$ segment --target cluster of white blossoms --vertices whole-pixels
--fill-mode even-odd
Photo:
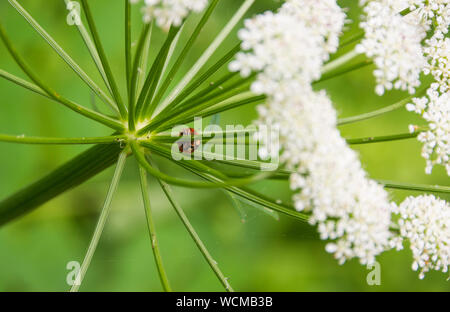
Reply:
[[[242,42],[242,52],[237,53],[235,60],[230,63],[230,71],[239,71],[243,77],[247,77],[253,72],[259,72],[257,81],[252,86],[252,91],[256,93],[263,93],[283,97],[286,92],[279,87],[280,83],[288,80],[297,81],[304,84],[308,84],[320,77],[321,68],[326,58],[323,47],[324,43],[322,37],[313,35],[309,28],[294,16],[285,12],[274,13],[270,11],[245,21],[245,28],[240,30],[238,35]]]
[[[426,59],[423,53],[421,41],[426,37],[426,32],[413,19],[403,17],[399,12],[407,6],[404,0],[374,0],[372,1],[359,1],[364,5],[365,19],[360,23],[360,27],[365,31],[365,37],[356,48],[358,52],[364,53],[369,57],[373,59],[376,66],[374,73],[377,81],[376,93],[380,95],[384,94],[385,90],[397,89],[406,90],[413,94],[415,90],[420,84],[420,75],[426,64]]]
[[[337,129],[337,115],[330,99],[324,91],[314,92],[310,85],[298,85],[296,90],[292,89],[290,95],[281,100],[270,98],[267,104],[259,107],[260,123],[277,125],[280,131],[282,149],[280,160],[290,169],[296,171],[290,178],[291,189],[297,192],[293,197],[295,208],[299,211],[311,212],[310,223],[317,226],[322,240],[333,240],[326,245],[326,250],[334,255],[341,264],[348,260],[356,257],[364,264],[373,263],[376,256],[388,248],[392,234],[389,230],[391,210],[387,192],[379,184],[368,178],[360,163],[357,153],[350,148]]]
[[[450,0],[361,0],[367,18],[360,24],[366,34],[361,44],[357,46],[358,51],[364,53],[369,57],[373,58],[376,65],[375,76],[377,80],[377,93],[381,95],[387,89],[406,89],[413,93],[420,84],[420,74],[433,75],[434,81],[423,98],[415,98],[411,104],[407,105],[407,109],[421,115],[428,123],[428,131],[419,135],[418,139],[423,143],[422,156],[427,160],[426,171],[429,175],[434,165],[443,165],[450,176],[450,117],[449,113],[450,51],[450,41],[448,34],[450,23]],[[410,130],[414,131],[418,127],[410,126]],[[400,12],[405,11],[404,17]]]
[[[406,239],[409,241],[414,261],[412,267],[415,271],[420,270],[419,278],[423,279],[427,271],[435,270],[447,272],[450,264],[450,205],[445,201],[431,195],[427,196],[409,197],[395,210],[399,217],[398,223],[399,225],[401,238]]]
[[[441,165],[445,166],[448,175],[450,176],[450,91],[440,94],[437,90],[439,84],[434,84],[427,92],[427,96],[413,99],[413,104],[408,104],[407,109],[422,115],[422,116],[428,123],[429,129],[419,133],[418,140],[423,143],[422,156],[427,160],[426,173],[431,174],[434,165]],[[417,127],[410,125],[410,131],[415,132]]]
[[[285,13],[294,16],[299,20],[303,21],[306,26],[317,35],[322,37],[325,41],[324,44],[324,48],[327,53],[332,53],[336,52],[339,45],[339,38],[342,31],[343,25],[346,19],[346,13],[337,5],[335,0],[326,0],[316,1],[312,0],[308,1],[286,0],[285,5],[281,8],[280,13]]]
[[[244,77],[255,71],[259,73],[252,87],[253,92],[266,94],[268,99],[266,104],[258,107],[260,117],[257,123],[278,128],[280,132],[281,153],[280,160],[290,169],[297,172],[291,175],[290,184],[292,189],[297,192],[293,198],[297,210],[311,212],[310,224],[317,225],[322,239],[333,240],[326,247],[327,251],[333,253],[340,263],[356,257],[364,264],[375,262],[375,256],[387,249],[393,236],[389,229],[391,221],[391,206],[387,193],[382,186],[368,178],[360,163],[357,153],[350,148],[337,130],[337,115],[330,99],[324,91],[316,92],[311,87],[312,82],[320,78],[322,65],[329,57],[329,53],[336,51],[339,37],[347,17],[335,1],[323,0],[318,1],[298,0],[289,0],[276,13],[268,12],[246,21],[245,26],[239,33],[243,50],[230,65],[231,71],[240,71]]]
[[[171,26],[180,26],[185,18],[189,15],[190,12],[199,12],[203,11],[208,3],[208,0],[144,0],[146,6],[142,9],[144,16],[144,22],[148,23],[155,19],[157,24],[161,28],[168,30]],[[133,3],[139,2],[139,0],[129,0]]]

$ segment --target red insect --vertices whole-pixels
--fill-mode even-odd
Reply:
[[[201,140],[193,138],[193,136],[195,136],[199,134],[192,128],[187,128],[183,130],[179,133],[180,138],[181,137],[189,137],[187,138],[178,140],[177,142],[180,153],[192,154],[201,144]]]

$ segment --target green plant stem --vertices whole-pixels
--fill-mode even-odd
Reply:
[[[255,96],[252,92],[248,91],[234,96],[218,103],[215,103],[209,108],[197,113],[195,116],[179,115],[181,116],[168,121],[157,128],[156,132],[165,131],[171,128],[176,125],[185,124],[194,121],[195,118],[200,117],[205,118],[216,114],[221,112],[230,110],[242,106],[252,104],[256,105],[262,103],[266,100],[266,95],[259,95]],[[152,126],[154,125],[149,125],[138,132],[143,133],[153,129]]]
[[[189,220],[183,210],[179,205],[174,196],[170,186],[159,179],[158,180],[160,185],[169,201],[175,210],[177,214],[203,256],[210,266],[221,283],[224,287],[226,291],[232,292],[234,291],[230,284],[228,280],[221,271],[217,263],[213,258],[209,252],[199,236],[191,224]],[[152,166],[156,167],[156,163],[152,162]]]
[[[433,193],[439,193],[450,194],[450,187],[448,186],[430,185],[419,184],[403,183],[384,180],[376,180],[380,183],[383,184],[386,188],[393,189],[401,190],[416,191],[426,192]]]
[[[154,61],[148,74],[143,87],[137,101],[136,108],[135,118],[141,118],[146,109],[146,102],[152,98],[158,82],[160,76],[171,45],[180,29],[180,27],[171,27],[164,43]]]
[[[423,131],[418,130],[420,131],[416,131],[413,133],[406,133],[393,135],[383,136],[373,137],[359,138],[351,139],[347,139],[347,143],[351,145],[357,145],[373,143],[385,142],[403,140],[415,138]]]
[[[326,75],[341,67],[341,66],[346,64],[361,54],[354,49],[345,54],[330,62],[326,64],[322,67],[322,75]]]
[[[239,185],[237,186],[245,185],[262,180],[270,175],[270,173],[261,173],[249,178],[232,180],[233,179],[229,179],[225,181],[215,182],[205,182],[201,181],[187,180],[170,176],[161,172],[152,167],[147,161],[144,154],[141,150],[139,145],[134,141],[130,141],[130,146],[139,164],[147,170],[150,174],[156,178],[160,179],[170,184],[191,188],[219,188],[224,187],[228,185]]]
[[[81,0],[81,1],[85,14],[92,36],[95,45],[99,56],[106,74],[107,79],[121,115],[123,120],[127,120],[127,110],[125,105],[123,102],[115,80],[113,75],[102,44],[99,35],[89,6],[87,0]]]
[[[78,272],[76,280],[78,282],[74,284],[70,290],[72,292],[77,292],[79,289],[89,266],[96,249],[108,217],[113,197],[116,192],[123,170],[126,161],[127,155],[126,151],[122,151],[119,156],[116,168],[101,212],[93,235],[79,272]]]
[[[40,88],[34,84],[27,81],[0,69],[0,76],[13,83],[31,91],[47,98],[52,100],[56,100],[54,98],[50,96],[46,93]]]
[[[174,99],[169,101],[170,96],[164,100],[162,104],[158,108],[160,109],[155,111],[155,115],[163,115],[163,114],[183,101],[199,87],[210,77],[220,69],[224,65],[236,55],[236,53],[241,50],[240,43],[236,45],[227,53],[213,65],[201,75],[181,91],[177,95]],[[175,96],[175,93],[172,93],[172,96]]]
[[[131,86],[132,65],[131,44],[131,40],[132,42],[131,35],[131,2],[128,0],[122,0],[124,1],[125,9],[125,56],[126,74],[127,88],[129,96],[130,98]]]
[[[432,192],[450,194],[450,187],[446,186],[417,184],[396,182],[392,181],[380,180],[376,180],[386,188],[407,190],[414,191]],[[224,160],[218,162],[236,167],[249,169],[254,170],[260,170],[266,163],[258,161],[242,160]],[[160,146],[153,144],[143,144],[148,148],[160,155],[166,158],[170,159],[170,151],[168,148]],[[290,175],[295,172],[285,169],[279,169],[273,172],[273,177],[277,176],[276,177],[280,179],[288,180]],[[177,162],[175,163],[183,167],[188,167],[194,162],[190,161],[191,162]],[[235,177],[243,177],[243,175],[239,174]]]
[[[72,10],[70,14],[75,14],[77,18],[79,18],[80,23],[76,25],[79,32],[99,72],[101,76],[111,95],[112,95],[111,87],[110,86],[105,72],[96,48],[94,43],[91,38],[86,28],[83,23],[79,14],[76,10]],[[108,104],[113,104],[113,108],[115,112],[119,113],[119,111],[116,104],[111,100],[111,103],[108,102]],[[64,0],[67,8],[71,0]]]
[[[130,130],[135,130],[135,98],[137,90],[137,82],[139,74],[139,66],[141,63],[142,54],[145,42],[147,37],[150,30],[150,25],[146,24],[143,29],[138,43],[136,53],[132,70],[131,75],[131,79],[129,87],[129,112],[128,121]],[[130,0],[125,0],[128,2]]]
[[[420,96],[425,91],[423,90],[417,93],[388,106],[371,112],[349,117],[338,119],[338,125],[340,126],[366,120],[377,117],[390,112],[397,110],[406,106],[406,104],[411,103],[412,99]]]
[[[21,57],[16,50],[12,44],[5,31],[2,25],[0,23],[0,36],[6,47],[9,52],[19,66],[36,85],[45,92],[48,96],[72,110],[82,115],[105,125],[113,129],[117,130],[121,130],[124,128],[122,124],[115,119],[109,117],[102,114],[81,106],[63,97],[56,92],[41,81],[39,77],[35,74],[33,72]]]
[[[162,84],[151,103],[150,107],[151,109],[149,113],[152,114],[154,110],[159,103],[165,93],[172,82],[176,74],[177,74],[187,55],[193,46],[199,35],[203,29],[205,25],[211,16],[219,1],[220,0],[212,0],[192,34],[185,45],[182,51],[175,62]]]
[[[317,84],[326,81],[330,79],[335,78],[353,71],[369,66],[373,64],[373,61],[369,59],[364,59],[364,60],[346,67],[340,69],[335,71],[329,72],[323,75],[322,76],[319,80],[316,81],[312,84]]]
[[[167,113],[162,116],[158,115],[153,121],[164,119],[170,119],[182,113],[187,115],[187,111],[192,112],[192,111],[197,112],[209,107],[213,103],[217,103],[224,100],[241,93],[249,90],[254,76],[251,77],[240,79],[228,86],[221,87],[216,91],[204,96],[200,97],[193,97],[190,99],[181,103],[176,107]]]
[[[25,19],[38,33],[55,51],[75,72],[99,97],[103,101],[114,109],[117,108],[116,104],[103,92],[101,88],[94,83],[94,82],[81,68],[58,44],[33,18],[16,0],[8,0],[9,2]]]
[[[148,100],[148,104],[146,110],[143,114],[144,117],[150,118],[153,114],[156,107],[159,103],[160,102],[154,102],[154,97],[155,99],[156,94],[159,89],[165,75],[166,75],[167,69],[176,50],[177,45],[181,35],[184,28],[184,23],[181,29],[180,27],[180,30],[171,44],[166,58],[164,61],[163,67],[160,75],[157,80],[155,91],[156,92],[153,92],[151,99],[149,96]],[[152,106],[153,104],[154,103],[154,106]]]
[[[92,137],[70,138],[59,138],[37,137],[26,137],[22,135],[17,136],[0,134],[0,142],[27,144],[62,145],[90,144],[110,144],[116,142],[120,142],[124,141],[128,138],[123,135],[112,136],[98,137]]]
[[[356,42],[357,42],[363,38],[364,38],[364,31],[361,30],[347,38],[343,39],[339,46],[340,49]]]
[[[139,166],[141,189],[142,195],[145,211],[147,223],[148,228],[151,241],[152,250],[160,279],[164,291],[168,292],[172,292],[169,282],[163,263],[156,234],[156,230],[153,219],[150,202],[148,191],[148,187],[147,174],[146,170],[141,166]]]
[[[180,114],[176,118],[165,120],[156,120],[152,121],[146,126],[137,132],[140,136],[153,130],[157,128],[156,132],[162,132],[173,127],[173,126],[187,123],[193,121],[197,117],[202,117],[204,118],[221,112],[226,110],[230,110],[244,105],[251,104],[257,104],[265,101],[266,97],[265,95],[261,95],[255,96],[252,92],[248,91],[249,92],[243,92],[219,102],[213,103],[209,103],[208,108],[200,112],[197,112],[197,115],[188,114],[184,113]],[[195,111],[198,110],[194,107]]]
[[[74,158],[36,182],[29,185],[7,198],[0,202],[0,227],[13,220],[30,212],[41,205],[70,189],[79,185],[116,163],[118,156],[123,150],[119,143],[105,145],[97,145]]]
[[[308,221],[309,216],[298,212],[291,206],[282,204],[248,188],[229,185],[227,185],[223,188],[233,193],[250,201],[281,213],[302,221]],[[208,181],[220,183],[226,176],[218,171],[197,161],[186,161],[184,162],[180,161],[175,163],[189,171]],[[152,151],[161,156],[170,159],[170,152],[163,148],[156,145],[148,145],[147,147]]]
[[[242,84],[238,83],[239,88],[234,85],[222,91],[217,94],[213,94],[211,97],[207,98],[200,99],[196,101],[189,103],[183,106],[181,105],[175,108],[169,113],[165,114],[164,117],[157,116],[153,119],[151,121],[149,125],[154,125],[151,127],[155,127],[158,125],[166,123],[172,123],[172,121],[180,120],[186,118],[190,116],[196,116],[196,114],[200,112],[210,108],[217,104],[222,103],[227,100],[244,93],[249,90],[250,82]],[[244,94],[248,95],[251,93],[246,93]],[[254,96],[253,92],[250,94]]]
[[[149,30],[145,39],[144,47],[143,48],[141,60],[140,60],[138,68],[138,75],[136,85],[137,83],[137,89],[136,91],[139,95],[142,89],[142,88],[145,81],[145,77],[147,72],[148,62],[149,53],[151,41],[153,26],[153,21],[149,23]]]
[[[204,98],[219,88],[218,92],[222,89],[224,84],[233,78],[239,75],[239,72],[229,72],[220,78],[214,81],[211,81],[208,86],[203,89],[179,104],[177,107],[183,106],[198,100]],[[163,114],[159,114],[158,117],[161,115]]]
[[[198,60],[180,82],[174,89],[170,95],[165,99],[161,105],[161,108],[164,108],[177,98],[178,96],[192,80],[211,57],[214,53],[228,36],[245,14],[248,11],[255,1],[256,0],[245,0],[237,11],[221,31],[215,38],[214,40],[200,57]]]

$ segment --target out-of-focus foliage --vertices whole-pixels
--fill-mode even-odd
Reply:
[[[247,291],[449,291],[450,287],[444,274],[430,272],[422,282],[411,269],[411,256],[408,250],[386,252],[379,260],[381,264],[381,286],[369,286],[365,280],[369,270],[355,261],[341,266],[324,250],[325,243],[319,240],[313,227],[283,216],[277,221],[251,206],[245,208],[248,216],[243,221],[226,194],[219,190],[192,190],[176,188],[176,196],[206,244],[235,289]],[[67,262],[75,260],[81,262],[90,239],[112,172],[108,170],[80,187],[55,199],[29,215],[0,229],[0,291],[65,291],[70,287],[66,284]],[[113,205],[109,221],[82,287],[85,291],[161,291],[153,259],[140,196],[136,163],[129,161]],[[0,133],[46,136],[92,136],[109,134],[108,130],[65,109],[56,104],[0,79]],[[155,182],[151,181],[151,197],[163,257],[173,289],[187,291],[222,290],[221,286],[195,246]],[[91,95],[88,89],[6,1],[0,2],[0,17],[17,46],[35,70],[58,91],[89,107]],[[372,177],[406,182],[448,185],[448,177],[440,167],[430,177],[424,174],[424,161],[420,156],[420,144],[414,140],[367,145],[359,148],[362,160]],[[0,143],[0,199],[4,197],[45,174],[86,148],[82,147],[23,146]],[[372,68],[367,68],[321,84],[316,88],[326,88],[343,117],[365,112],[393,103],[405,94],[392,92],[382,97],[375,96]],[[101,80],[75,27],[66,24],[67,11],[62,0],[43,1],[24,0],[20,2],[101,86]],[[97,0],[91,4],[115,75],[124,86],[123,1]],[[421,121],[413,114],[400,110],[380,118],[341,128],[345,137],[358,137],[406,132],[408,123]],[[185,66],[193,63],[239,5],[240,0],[226,0],[221,3]],[[256,115],[253,106],[222,114],[220,123],[249,124]],[[262,191],[284,199],[290,198],[287,182],[264,182],[254,186]],[[4,49],[0,45],[0,68],[25,78]],[[359,14],[354,1],[339,1],[344,7],[353,7],[349,15],[354,22],[348,25],[349,33],[354,32]],[[273,0],[258,0],[251,14],[279,5]],[[156,53],[163,33],[156,33],[152,42],[152,56]],[[140,26],[139,13],[135,7],[134,36],[137,40]],[[178,167],[164,166],[164,170],[174,174],[185,175]],[[401,200],[411,192],[392,192],[393,199]],[[234,35],[226,43],[230,48],[238,40]],[[186,33],[191,30],[196,18],[189,21]]]

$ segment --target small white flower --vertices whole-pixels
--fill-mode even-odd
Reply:
[[[416,19],[404,17],[399,14],[402,9],[407,7],[406,1],[400,0],[375,0],[371,1],[359,1],[364,6],[365,18],[359,26],[365,30],[365,37],[357,47],[357,51],[361,53],[365,53],[368,57],[372,58],[377,68],[374,72],[377,82],[376,93],[380,95],[384,94],[385,90],[397,89],[406,90],[412,94],[420,84],[420,75],[426,64],[426,59],[423,53],[422,40],[426,37],[426,32]]]
[[[187,17],[190,12],[200,12],[205,9],[208,3],[208,0],[144,0],[146,6],[142,8],[144,22],[148,23],[153,20],[156,20],[157,25],[166,30],[167,30],[172,26],[180,26],[185,18]],[[133,3],[139,2],[139,0],[129,0]]]
[[[405,240],[409,241],[411,250],[413,254],[413,260],[412,269],[416,271],[420,270],[419,277],[423,279],[427,271],[436,270],[447,273],[450,263],[450,204],[432,195],[427,196],[409,197],[395,210],[399,217],[398,223],[400,230],[399,238]]]
[[[445,167],[449,176],[450,176],[450,91],[441,94],[436,90],[438,86],[437,84],[433,84],[428,91],[426,96],[422,98],[417,98],[413,100],[413,104],[409,104],[407,108],[421,115],[428,123],[429,130],[423,132],[418,136],[418,140],[423,143],[422,156],[427,160],[426,170],[427,174],[431,174],[432,168],[436,165],[441,165]]]

